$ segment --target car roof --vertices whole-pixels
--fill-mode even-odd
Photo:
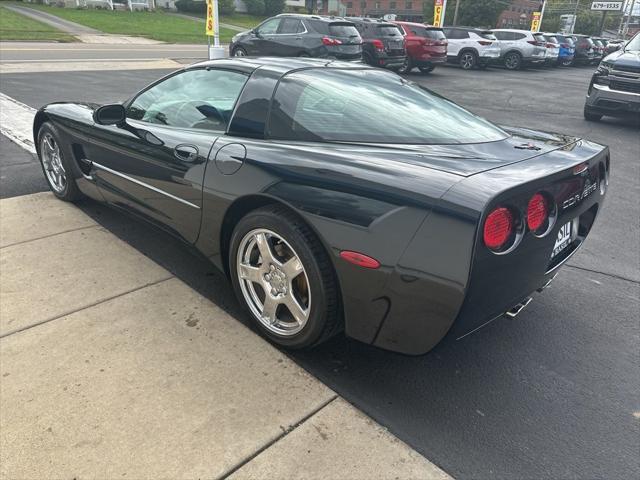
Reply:
[[[391,23],[412,26],[417,26],[429,29],[440,30],[442,30],[442,28],[424,24],[423,23],[404,21],[395,21]]]
[[[366,64],[327,59],[303,57],[230,57],[228,58],[202,61],[191,65],[185,68],[186,70],[198,68],[217,68],[237,70],[250,74],[259,68],[266,67],[279,73],[284,75],[292,71],[311,68],[329,68],[352,69],[374,69]]]
[[[275,18],[289,17],[294,18],[299,18],[310,19],[327,22],[351,22],[348,18],[333,16],[316,15],[308,14],[286,13],[281,13],[283,14],[276,15]]]
[[[457,29],[475,32],[491,32],[495,30],[496,29],[486,29],[475,27],[455,26],[447,26],[442,28],[447,29]]]

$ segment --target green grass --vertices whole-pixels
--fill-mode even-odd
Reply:
[[[54,28],[4,8],[0,7],[0,40],[22,40],[45,41],[57,41],[70,42],[75,40],[75,38]]]
[[[253,28],[269,17],[252,15],[240,13],[236,13],[231,15],[220,15],[220,22],[248,29],[252,29]],[[177,12],[179,13],[201,19],[204,21],[205,17],[204,13],[200,14],[191,12]]]
[[[29,7],[44,11],[70,21],[96,29],[105,33],[146,37],[152,39],[172,43],[207,43],[207,38],[204,31],[204,24],[166,14],[162,11],[145,12],[141,11],[136,12],[87,9],[61,8],[30,4]],[[220,28],[220,41],[227,44],[237,32],[232,30]]]
[[[246,14],[236,13],[231,15],[225,15],[220,17],[221,22],[249,29],[253,28],[263,21],[268,17],[261,16],[257,16]]]

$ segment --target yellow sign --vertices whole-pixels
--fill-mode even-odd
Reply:
[[[213,0],[206,0],[207,5],[206,24],[206,36],[215,36],[214,17],[214,9]]]
[[[538,32],[540,28],[540,26],[541,12],[535,12],[532,14],[531,31],[534,32]]]
[[[434,5],[434,14],[433,25],[436,27],[442,27],[443,23],[443,8],[444,0],[435,0]]]

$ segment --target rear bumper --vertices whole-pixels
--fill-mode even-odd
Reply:
[[[497,255],[487,250],[481,242],[479,225],[483,222],[482,214],[457,209],[454,218],[446,212],[445,205],[456,205],[458,198],[469,198],[478,186],[490,184],[504,175],[487,172],[470,177],[453,188],[443,198],[438,209],[431,212],[390,275],[384,294],[376,298],[383,321],[372,344],[379,347],[414,355],[426,353],[446,335],[457,339],[468,334],[525,302],[537,291],[542,291],[554,277],[561,266],[579,250],[589,233],[604,201],[607,181],[608,149],[588,142],[579,142],[566,150],[550,154],[554,161],[541,164],[535,159],[528,160],[534,168],[528,169],[522,163],[501,168],[509,178],[532,178],[524,183],[520,180],[481,208],[484,212],[507,198],[517,198],[526,210],[526,201],[539,189],[551,192],[556,200],[557,212],[547,234],[541,237],[526,231],[516,249],[506,255]],[[552,258],[559,230],[568,223],[572,225],[571,241],[566,248]],[[583,173],[572,175],[573,166],[580,164],[582,158],[590,167]]]
[[[406,60],[406,55],[400,56],[383,56],[379,57],[375,60],[379,66],[387,68],[398,68],[403,66]]]

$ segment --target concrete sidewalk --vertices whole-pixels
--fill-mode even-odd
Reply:
[[[318,478],[327,479],[448,478],[448,476],[292,362],[289,358],[145,256],[110,233],[76,207],[58,200],[50,192],[0,200],[0,478],[225,478]]]

